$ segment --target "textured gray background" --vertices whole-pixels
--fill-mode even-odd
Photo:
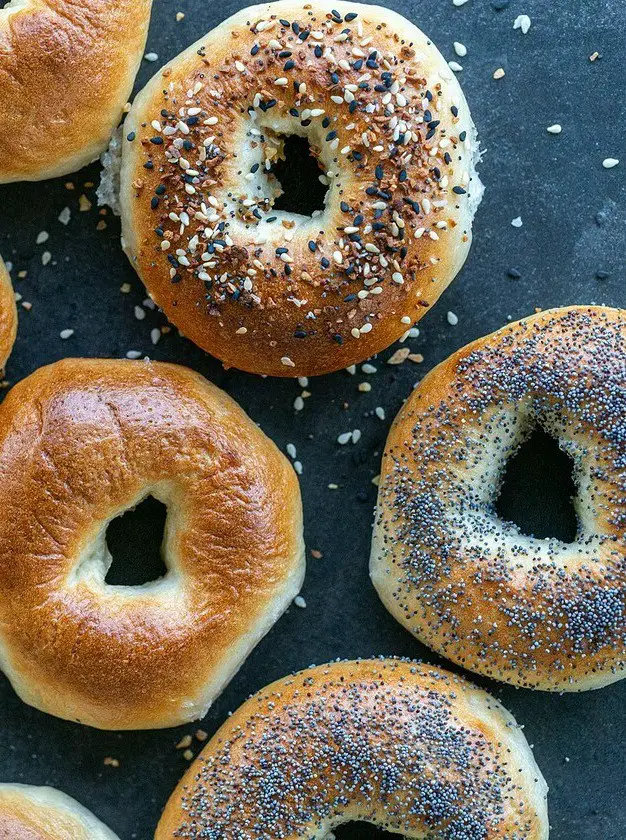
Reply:
[[[323,559],[310,559],[305,588],[306,610],[292,608],[257,649],[202,723],[210,733],[250,692],[293,669],[334,658],[386,653],[438,659],[395,624],[379,603],[366,574],[375,489],[372,484],[389,423],[417,379],[457,347],[539,307],[590,302],[626,305],[624,256],[626,252],[626,82],[624,70],[626,8],[622,0],[513,0],[499,12],[489,0],[471,0],[459,9],[450,0],[388,1],[429,33],[447,57],[465,66],[460,76],[487,153],[480,171],[488,190],[476,220],[474,245],[465,269],[420,326],[421,335],[409,345],[426,358],[422,366],[387,367],[383,353],[377,375],[352,377],[343,372],[312,382],[305,410],[295,415],[292,404],[300,389],[293,381],[260,380],[222,367],[173,332],[152,348],[149,330],[165,322],[157,312],[137,322],[133,310],[146,296],[118,246],[118,222],[107,217],[107,229],[96,232],[97,211],[78,213],[79,195],[93,196],[98,166],[45,185],[0,186],[0,252],[12,263],[15,288],[33,307],[20,313],[20,331],[6,375],[14,382],[41,365],[68,355],[119,356],[131,348],[192,366],[226,388],[282,447],[293,441],[305,468],[302,477],[308,547],[323,552]],[[57,785],[89,806],[126,840],[151,838],[161,808],[187,764],[174,747],[184,730],[119,734],[98,732],[48,717],[23,705],[0,677],[0,779]],[[504,701],[522,723],[551,789],[549,799],[553,840],[622,840],[626,835],[624,757],[626,681],[595,693],[560,697],[518,690],[479,680]],[[161,64],[244,4],[233,0],[157,0],[147,49],[157,52]],[[357,446],[338,447],[335,436],[358,426],[364,434]],[[513,30],[513,19],[522,12],[533,18],[528,35]],[[605,172],[600,163],[608,155],[624,159],[618,168]],[[143,63],[138,84],[143,85],[159,65]],[[462,41],[470,51],[463,60],[453,54],[452,41]],[[65,205],[73,211],[67,228],[56,220]],[[548,136],[545,127],[557,121],[564,126],[561,136]],[[367,377],[373,385],[370,394],[358,393],[357,384]],[[60,340],[58,331],[69,326],[77,332],[68,342]],[[50,232],[50,241],[37,247],[34,240],[42,229]],[[105,755],[119,759],[119,769],[102,765]],[[386,408],[387,421],[371,415],[376,405]],[[458,314],[458,326],[447,324],[448,309]],[[133,284],[129,296],[118,292],[123,281]],[[515,230],[509,222],[521,214],[524,227]],[[502,66],[506,77],[494,82],[492,72]],[[50,265],[42,266],[42,251],[52,253]],[[603,57],[592,64],[587,57],[597,49]],[[521,280],[507,276],[511,267],[521,272]],[[182,23],[174,21],[177,10],[187,13]]]

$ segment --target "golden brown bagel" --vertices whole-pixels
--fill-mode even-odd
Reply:
[[[510,325],[463,348],[428,374],[409,398],[390,431],[383,460],[371,560],[371,577],[386,607],[418,639],[451,660],[475,672],[521,686],[552,691],[576,691],[602,687],[626,675],[626,311],[592,306],[549,310]],[[577,493],[573,501],[580,526],[574,543],[524,536],[514,524],[500,520],[494,510],[507,461],[537,426],[551,434],[573,461]]]
[[[167,804],[154,840],[247,840],[323,838],[336,826],[352,820],[364,820],[411,838],[453,838],[461,840],[544,840],[549,836],[546,803],[547,787],[524,737],[511,715],[491,696],[457,676],[437,668],[401,660],[382,659],[353,662],[337,662],[304,671],[274,683],[248,700],[221,728],[188,771]]]
[[[18,784],[0,784],[0,840],[118,840],[117,836],[89,811],[72,798],[52,787],[37,787]]]
[[[152,0],[12,0],[0,12],[0,183],[23,180],[34,181],[70,173],[93,161],[105,149],[130,93],[146,40]]]
[[[289,605],[301,586],[304,569],[300,494],[296,477],[286,458],[227,395],[187,368],[160,363],[73,359],[42,368],[13,388],[0,407],[0,664],[22,699],[42,711],[103,729],[133,729],[171,726],[201,717],[256,644]],[[103,582],[111,560],[104,538],[108,522],[151,494],[169,507],[162,552],[168,573],[157,581],[136,587],[112,586]]]
[[[120,196],[124,249],[153,297],[186,336],[230,366],[257,373],[287,376],[322,374],[359,361],[390,345],[427,311],[461,268],[470,245],[472,219],[483,190],[474,170],[478,146],[467,103],[451,69],[431,41],[411,23],[390,9],[331,0],[309,3],[284,0],[239,11],[168,64],[138,95],[124,127]],[[311,217],[272,209],[282,189],[266,167],[282,155],[285,135],[306,136],[330,185],[323,214]]]
[[[14,292],[9,274],[3,261],[0,256],[0,371],[3,371],[14,344],[17,331],[17,312]]]

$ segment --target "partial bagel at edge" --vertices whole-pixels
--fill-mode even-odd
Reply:
[[[41,369],[13,387],[0,406],[0,666],[23,701],[49,714],[103,729],[165,728],[200,718],[300,590],[304,573],[301,500],[296,475],[288,461],[230,397],[191,370],[171,364],[121,360],[67,359]],[[150,495],[168,507],[162,550],[167,575],[142,586],[113,586],[104,581],[112,559],[105,540],[108,523]]]
[[[493,697],[455,675],[435,667],[403,660],[376,659],[321,665],[281,679],[251,697],[222,726],[184,776],[166,806],[154,840],[225,840],[281,838],[285,840],[323,840],[338,826],[349,821],[366,821],[406,837],[457,840],[547,840],[549,831],[546,801],[547,787],[526,740],[514,719]]]
[[[3,783],[0,786],[0,837],[9,840],[118,840],[117,836],[88,810],[74,799],[58,790],[50,787],[39,787],[21,784]]]
[[[146,41],[152,0],[12,0],[0,10],[0,182],[36,181],[68,174],[95,160],[105,150],[130,94]]]
[[[13,348],[17,333],[18,322],[15,295],[12,285],[10,275],[0,255],[0,372],[3,372],[7,361]]]
[[[123,128],[120,201],[124,250],[156,302],[187,337],[228,365],[256,373],[284,376],[324,374],[363,360],[393,343],[427,312],[460,269],[470,248],[472,220],[483,190],[474,167],[479,155],[476,133],[463,92],[441,53],[414,24],[385,7],[326,0],[308,4],[284,0],[241,10],[166,65],[138,95]],[[282,190],[271,169],[284,153],[284,139],[291,134],[307,138],[328,190],[323,211],[310,217],[273,208]]]
[[[599,688],[626,677],[626,311],[592,306],[548,310],[507,326],[462,348],[428,374],[412,393],[391,428],[383,459],[370,565],[372,579],[387,610],[423,643],[468,670],[528,688],[562,692]],[[572,460],[577,493],[573,501],[578,521],[578,535],[573,543],[527,536],[497,516],[495,506],[507,462],[537,426],[552,436]]]

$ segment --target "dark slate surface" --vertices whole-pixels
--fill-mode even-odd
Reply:
[[[488,190],[476,220],[474,246],[463,272],[420,326],[420,335],[409,344],[425,358],[423,366],[387,367],[383,353],[375,376],[351,376],[344,372],[312,382],[305,410],[296,415],[291,405],[300,390],[294,381],[264,380],[229,371],[172,332],[152,348],[149,331],[165,321],[152,311],[139,323],[133,312],[146,296],[118,246],[119,224],[108,216],[106,230],[96,231],[97,211],[78,212],[79,195],[93,199],[98,166],[45,185],[0,186],[0,252],[13,263],[14,287],[33,308],[20,311],[20,331],[6,375],[15,382],[40,366],[68,355],[119,357],[131,349],[192,366],[226,388],[282,447],[292,441],[305,468],[302,477],[308,547],[323,552],[322,559],[310,559],[304,591],[307,609],[292,607],[244,666],[201,725],[211,733],[248,694],[292,669],[338,657],[399,654],[438,660],[395,623],[380,604],[366,576],[376,472],[389,423],[418,378],[457,347],[539,307],[573,303],[626,304],[626,83],[623,60],[626,8],[620,0],[574,0],[559,4],[536,0],[513,0],[500,12],[487,0],[471,0],[459,9],[450,0],[388,1],[424,28],[451,60],[456,39],[469,49],[460,75],[486,150],[481,173]],[[119,734],[94,731],[45,716],[20,703],[3,677],[0,682],[1,707],[0,779],[59,786],[91,808],[125,839],[150,839],[162,807],[187,763],[173,745],[194,726],[178,730]],[[550,809],[553,840],[622,840],[626,835],[624,757],[626,682],[583,695],[555,696],[523,691],[478,679],[504,701],[522,723],[551,789]],[[234,0],[157,0],[148,45],[164,62],[245,3]],[[338,433],[360,427],[364,436],[356,446],[337,446]],[[520,12],[530,15],[533,25],[526,37],[512,23]],[[621,157],[624,163],[609,172],[600,165],[605,157]],[[138,84],[144,84],[158,65],[143,62]],[[557,121],[564,126],[561,136],[549,136],[545,127]],[[56,218],[66,205],[73,213],[66,228]],[[373,391],[359,394],[357,384],[369,378]],[[36,246],[36,235],[49,230],[50,241]],[[374,407],[384,406],[387,420],[372,417]],[[59,330],[75,328],[72,339],[61,341]],[[106,756],[118,758],[118,769],[102,764]],[[458,326],[448,325],[447,311],[458,314]],[[506,77],[494,82],[491,74],[502,66]],[[41,254],[48,249],[53,261],[43,267]],[[133,285],[130,295],[118,291],[124,281]],[[603,57],[592,64],[588,57],[597,49]],[[507,275],[512,267],[522,274],[516,281]],[[179,9],[187,14],[181,23],[174,20]],[[521,215],[523,228],[509,224]]]

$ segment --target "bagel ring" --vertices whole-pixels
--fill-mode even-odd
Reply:
[[[547,788],[523,734],[510,714],[491,696],[457,676],[437,668],[401,660],[382,659],[351,662],[337,662],[304,671],[278,681],[253,696],[229,718],[192,765],[167,804],[154,840],[215,838],[220,840],[282,838],[325,838],[337,825],[354,820],[367,821],[410,838],[446,838],[460,840],[545,840],[548,836],[546,798]]]
[[[391,428],[383,459],[371,559],[371,578],[388,610],[423,643],[467,669],[520,686],[551,691],[578,691],[601,687],[626,676],[626,310],[588,306],[550,310],[514,323],[461,349],[428,374],[412,394]],[[578,536],[572,543],[523,535],[514,524],[500,520],[494,510],[506,463],[536,427],[548,432],[572,459],[577,493],[573,501],[578,520]]]
[[[28,785],[1,783],[0,788],[0,837],[9,840],[118,840],[117,836],[90,812],[71,797],[51,787],[37,787]]]
[[[14,344],[17,332],[17,311],[15,297],[9,273],[1,257],[0,258],[0,371],[4,371],[5,366]]]
[[[173,726],[200,717],[299,591],[304,572],[301,502],[296,475],[285,457],[227,395],[188,369],[163,363],[72,359],[40,369],[12,388],[0,408],[0,665],[23,700],[45,712],[103,729],[135,729]],[[142,586],[115,586],[104,583],[112,559],[106,545],[107,524],[150,494],[168,507],[162,551],[168,574]]]
[[[228,365],[256,373],[284,376],[314,375],[336,370],[369,357],[399,339],[431,306],[460,269],[469,251],[472,219],[483,189],[473,167],[479,155],[475,129],[461,88],[441,54],[420,30],[396,13],[380,7],[330,0],[306,3],[282,0],[238,12],[166,65],[138,95],[124,126],[120,197],[123,242],[127,255],[156,302],[187,337]],[[282,190],[270,167],[283,156],[285,136],[305,136],[329,186],[323,211],[310,217],[273,208]]]
[[[24,180],[33,181],[60,176],[75,171],[98,157],[108,144],[130,94],[146,41],[152,0],[11,0],[0,12],[0,183]]]

